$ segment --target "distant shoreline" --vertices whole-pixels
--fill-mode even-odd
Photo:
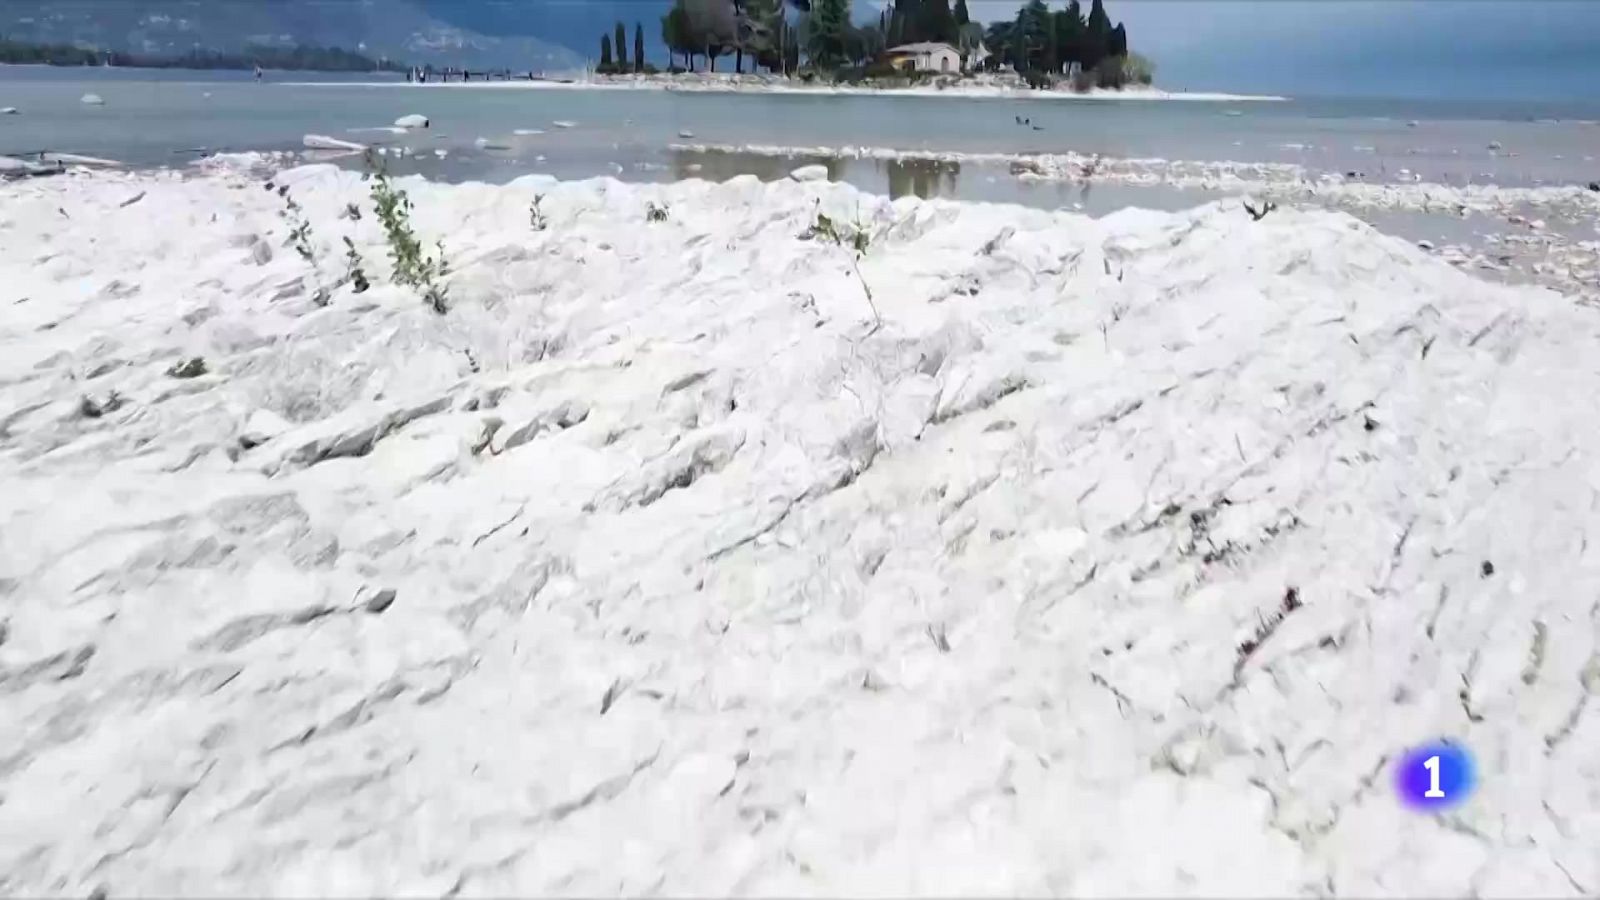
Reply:
[[[83,70],[95,71],[158,72],[240,72],[248,74],[252,71],[252,66],[116,65],[110,66],[69,63],[19,62],[0,62],[0,70],[13,69],[60,71]],[[337,75],[353,77],[379,77],[387,75],[390,79],[380,82],[339,82],[346,84],[404,84],[404,70],[382,70],[285,68],[269,66],[259,66],[263,73]],[[313,82],[319,84],[327,82]]]
[[[531,80],[411,83],[407,82],[341,82],[342,86],[368,86],[498,90],[535,90],[654,91],[696,93],[892,96],[1093,101],[1119,100],[1213,102],[1282,102],[1291,99],[1285,96],[1237,94],[1212,92],[1175,92],[1145,87],[1093,91],[1081,93],[1068,90],[1034,90],[993,79],[937,85],[879,87],[842,84],[806,84],[797,80],[764,76],[699,74],[685,75],[602,76],[592,80]],[[295,86],[320,86],[315,82],[286,82]]]

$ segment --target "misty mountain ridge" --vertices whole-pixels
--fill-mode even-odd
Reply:
[[[0,34],[15,40],[78,45],[156,55],[175,55],[199,48],[235,53],[253,45],[286,47],[301,45],[343,48],[419,64],[511,67],[518,70],[565,71],[583,68],[585,55],[560,42],[529,33],[483,33],[438,16],[419,0],[0,0]],[[466,0],[453,6],[469,6],[477,0]]]
[[[0,0],[0,35],[17,40],[78,45],[156,55],[177,55],[197,48],[236,52],[253,45],[288,47],[298,45],[338,47],[417,64],[507,67],[521,71],[568,72],[580,69],[598,56],[600,38],[621,20],[631,36],[636,23],[642,27],[649,55],[665,57],[660,37],[660,18],[671,8],[671,0]],[[854,0],[852,18],[859,24],[877,22],[884,0]]]

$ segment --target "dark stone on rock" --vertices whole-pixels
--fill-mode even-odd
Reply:
[[[206,374],[207,367],[203,357],[195,357],[180,361],[166,370],[166,376],[181,379],[190,379]]]
[[[110,391],[103,400],[84,395],[80,399],[79,412],[84,418],[97,419],[120,408],[124,402],[121,396],[115,391]]]
[[[1493,575],[1495,571],[1495,567],[1491,561],[1485,560],[1481,563],[1480,570],[1482,577],[1489,577]]]
[[[390,588],[386,588],[381,590],[365,603],[364,609],[369,613],[381,614],[394,604],[397,594],[397,590]]]

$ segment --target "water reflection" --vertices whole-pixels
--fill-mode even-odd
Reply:
[[[960,163],[925,159],[879,161],[887,172],[889,196],[893,199],[903,196],[912,195],[925,199],[936,197],[957,197],[958,180],[961,169]]]
[[[957,197],[961,163],[927,159],[888,160],[870,159],[842,159],[837,157],[804,155],[774,156],[723,151],[678,150],[671,151],[671,170],[677,179],[694,178],[715,181],[724,181],[740,175],[754,175],[764,181],[780,179],[801,166],[820,165],[827,169],[830,180],[849,182],[874,193],[886,193],[892,198],[915,196],[925,199],[935,197]]]
[[[719,182],[743,175],[753,175],[764,181],[781,179],[797,168],[810,165],[822,165],[827,169],[829,180],[847,180],[846,171],[850,161],[833,157],[798,155],[790,156],[776,156],[718,151],[671,150],[672,170],[676,179],[694,178]]]

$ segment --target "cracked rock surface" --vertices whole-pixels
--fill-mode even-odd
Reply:
[[[68,176],[0,187],[0,751],[0,894],[224,895],[813,894],[1594,895],[1600,880],[1600,316],[1551,292],[1487,284],[1343,214],[1280,208],[1257,223],[1228,203],[1176,214],[1127,211],[1098,220],[1005,206],[880,199],[829,183],[624,185],[610,180],[445,186],[405,179],[419,236],[450,254],[448,314],[391,283],[379,223],[342,214],[368,190],[357,176],[322,165],[276,174],[303,209],[317,266],[291,251],[281,197],[240,173]],[[1440,736],[1460,740],[1478,757],[1480,792],[1450,814],[1418,816],[1393,799],[1390,763],[1409,747]],[[806,234],[819,212],[873,235],[865,256]],[[372,290],[337,285],[347,236],[364,260]],[[166,370],[198,357],[205,371],[176,380]]]

